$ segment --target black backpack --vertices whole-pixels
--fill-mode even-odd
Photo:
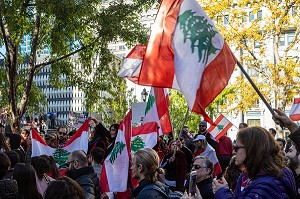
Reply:
[[[181,199],[183,195],[184,194],[178,191],[172,192],[174,191],[170,190],[168,186],[161,184],[160,186],[160,184],[156,182],[157,183],[147,185],[147,186],[142,189],[143,190],[155,190],[159,192],[164,195],[166,199]]]

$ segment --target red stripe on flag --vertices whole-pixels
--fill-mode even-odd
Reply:
[[[299,121],[300,119],[300,114],[295,114],[288,116],[294,121]]]
[[[105,164],[103,164],[102,167],[100,179],[101,186],[100,187],[101,189],[101,193],[108,192],[110,192],[108,180],[106,170]]]
[[[224,45],[222,49],[217,56],[205,69],[203,73],[199,88],[197,91],[196,98],[192,111],[193,111],[204,116],[204,118],[208,117],[204,109],[206,107],[212,102],[215,98],[227,85],[233,71],[236,63],[236,59],[225,41],[224,40]]]
[[[48,145],[45,141],[34,128],[31,129],[32,137],[32,138],[44,145],[48,146]]]
[[[300,103],[300,98],[294,98],[294,104],[296,104]]]
[[[173,35],[177,21],[177,19],[180,9],[181,4],[184,0],[164,0],[160,6],[159,11],[156,18],[156,25],[159,21],[159,26],[155,26],[156,35],[152,33],[149,41],[139,77],[138,84],[149,86],[154,86],[161,87],[162,84],[165,87],[172,88],[175,71],[174,64],[174,53],[172,47],[172,41]]]
[[[226,127],[217,135],[215,139],[218,140],[219,140],[219,138],[223,136],[224,134],[225,136],[225,134],[229,129],[230,128],[232,127],[232,123],[228,123],[230,124],[226,125]]]
[[[131,150],[130,146],[131,142],[132,132],[131,125],[132,115],[132,111],[130,108],[130,110],[125,117],[124,120],[123,119],[125,129],[123,129],[124,133],[124,135],[126,142],[128,154],[128,156],[130,156]]]
[[[90,118],[88,118],[88,121],[87,119],[83,125],[81,125],[81,126],[70,139],[63,147],[65,147],[72,143],[73,141],[80,137],[81,137],[81,136],[83,132],[83,131],[87,131],[88,133],[89,125]]]
[[[133,128],[132,129],[132,137],[135,136],[143,134],[148,134],[153,132],[157,132],[158,134],[157,123],[155,122],[147,122],[149,123],[145,123],[144,125]]]
[[[138,59],[143,60],[144,56],[146,52],[146,45],[136,45],[130,52],[126,57],[127,58]]]
[[[216,120],[214,123],[215,124],[217,124],[225,117],[221,114]],[[206,130],[209,132],[210,132],[215,128],[217,128],[215,127],[217,126],[212,124],[209,128],[209,129]]]
[[[158,116],[162,130],[163,134],[166,134],[171,132],[172,130],[171,123],[169,115],[168,106],[168,101],[165,96],[164,88],[161,88],[153,87],[154,91],[155,98],[156,102],[157,112],[158,112]]]

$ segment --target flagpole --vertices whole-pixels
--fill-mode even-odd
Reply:
[[[186,122],[189,115],[189,107],[188,107],[184,118],[183,122],[181,126],[180,132],[178,138],[180,138],[182,134],[183,128]]]
[[[254,89],[262,100],[269,110],[274,117],[275,113],[271,106],[270,105],[266,100],[262,94],[259,90],[258,88],[252,80],[250,76],[247,73],[243,67],[240,63],[241,62],[237,61],[237,64],[248,80]]]
[[[272,108],[268,102],[266,100],[258,88],[252,80],[250,76],[247,73],[243,67],[240,63],[241,62],[237,61],[237,64],[243,73],[250,83],[261,99],[269,110],[271,113],[273,117],[275,114],[274,110]],[[284,125],[281,123],[280,125],[282,129],[284,129]]]

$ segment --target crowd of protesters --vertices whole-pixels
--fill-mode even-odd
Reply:
[[[276,129],[267,130],[261,127],[248,127],[246,123],[241,123],[235,140],[233,141],[225,134],[216,141],[207,130],[207,124],[204,120],[200,122],[198,132],[194,134],[188,130],[188,126],[184,127],[180,137],[174,139],[172,134],[159,137],[157,144],[153,149],[142,149],[132,154],[130,172],[133,178],[139,181],[137,187],[128,186],[131,191],[131,198],[159,198],[169,198],[171,193],[176,198],[202,198],[206,199],[215,198],[300,198],[298,191],[300,187],[300,128],[280,110],[275,110],[274,121],[278,124],[283,125],[290,130],[289,141],[276,136]],[[31,157],[31,151],[30,130],[24,129],[18,134],[7,134],[3,130],[0,134],[0,198],[12,199],[17,198],[76,198],[80,199],[109,198],[121,198],[115,193],[100,193],[100,177],[103,161],[113,149],[119,128],[119,124],[113,124],[107,129],[95,118],[91,118],[90,124],[93,128],[89,131],[88,153],[78,150],[72,152],[65,163],[67,167],[63,172],[55,161],[54,157],[46,155]],[[75,132],[68,132],[67,126],[59,126],[54,133],[40,132],[47,144],[54,148],[61,148]],[[193,196],[182,193],[190,191],[192,176],[191,172],[196,175],[196,191]]]

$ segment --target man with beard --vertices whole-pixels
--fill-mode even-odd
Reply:
[[[194,136],[194,140],[197,136],[198,135],[204,135],[206,137],[206,141],[215,149],[216,149],[217,143],[215,139],[207,130],[207,122],[205,121],[201,121],[199,125],[199,129],[197,134]]]
[[[57,141],[58,145],[57,143],[58,148],[62,148],[67,141],[68,134],[67,131],[67,127],[65,126],[59,126],[57,130]]]
[[[289,166],[292,170],[295,176],[296,184],[296,185],[298,189],[298,198],[300,195],[300,145],[300,129],[297,124],[290,119],[283,111],[276,109],[273,110],[277,113],[273,115],[273,119],[275,122],[277,124],[288,128],[291,133],[288,137],[292,140],[292,145],[286,155],[287,158],[288,156],[289,162]]]

